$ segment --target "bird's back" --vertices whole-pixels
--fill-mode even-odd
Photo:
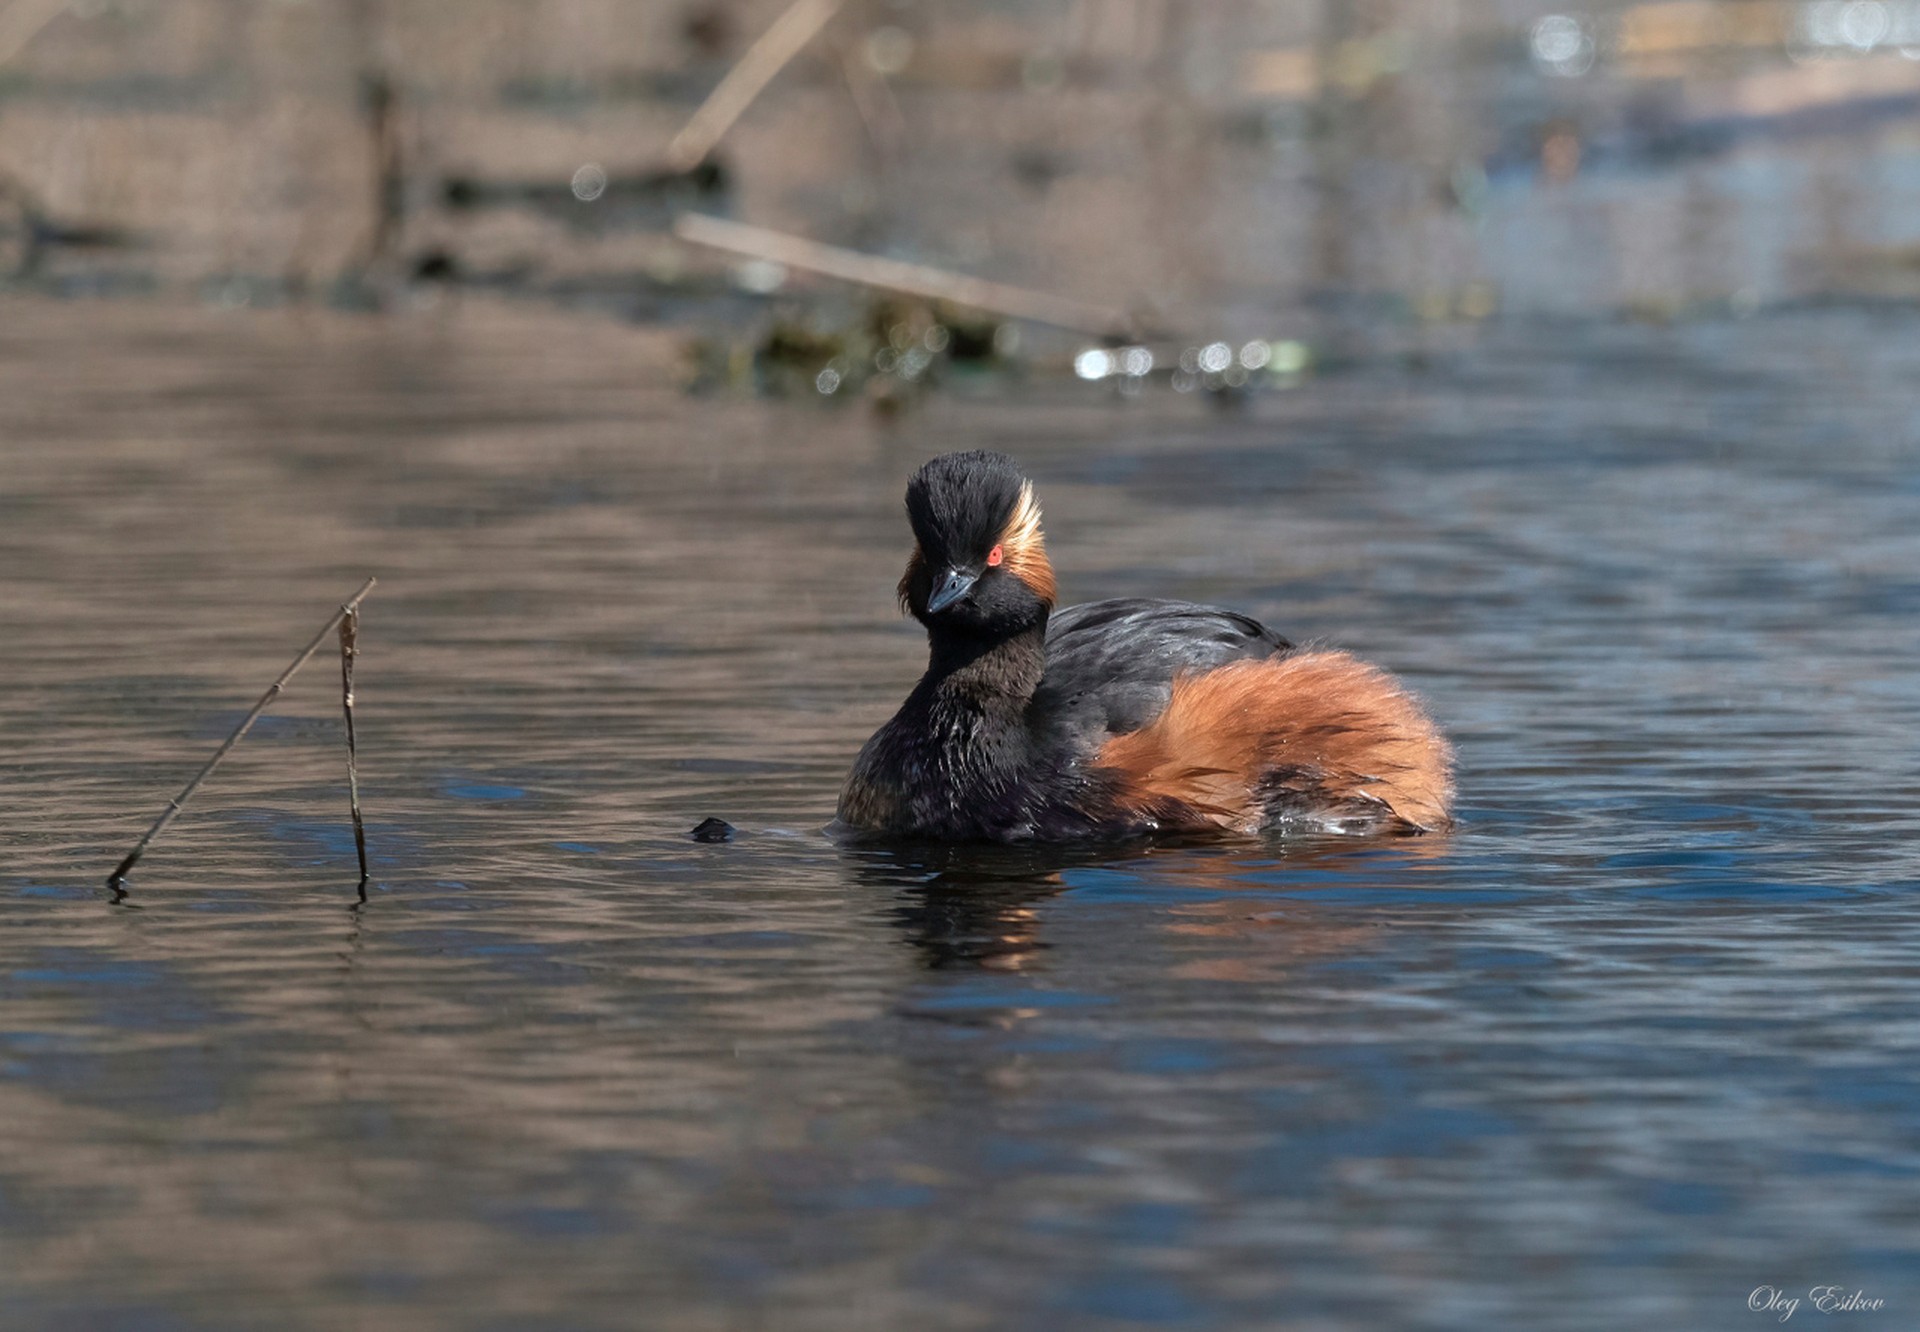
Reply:
[[[1204,674],[1234,661],[1271,659],[1293,650],[1289,641],[1251,617],[1224,609],[1181,601],[1125,598],[1084,603],[1056,612],[1047,625],[1045,672],[1029,713],[1037,724],[1071,748],[1090,749],[1148,725],[1168,708],[1177,676]]]

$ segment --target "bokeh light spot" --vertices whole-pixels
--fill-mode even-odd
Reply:
[[[605,192],[608,182],[607,174],[602,166],[592,162],[581,165],[574,173],[571,179],[571,190],[575,197],[582,202],[592,202],[600,198]]]
[[[1074,372],[1081,379],[1091,381],[1103,379],[1113,372],[1113,357],[1107,350],[1098,348],[1091,348],[1080,353],[1074,360]]]

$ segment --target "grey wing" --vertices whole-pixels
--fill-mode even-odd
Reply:
[[[1291,643],[1253,618],[1228,610],[1185,602],[1128,598],[1085,603],[1052,615],[1047,628],[1045,673],[1034,700],[1033,713],[1082,744],[1099,744],[1109,736],[1128,733],[1148,724],[1167,706],[1175,677],[1182,672],[1204,672],[1236,660],[1269,658],[1290,651]]]

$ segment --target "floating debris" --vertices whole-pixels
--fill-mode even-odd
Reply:
[[[737,338],[699,337],[685,345],[687,386],[697,393],[728,392],[868,401],[884,412],[901,408],[950,373],[1017,369],[1020,340],[1016,326],[950,306],[889,296],[849,310],[834,311],[783,303],[758,332]]]
[[[732,840],[736,831],[732,825],[716,817],[709,817],[703,820],[690,831],[689,836],[695,841],[703,843],[724,843]]]

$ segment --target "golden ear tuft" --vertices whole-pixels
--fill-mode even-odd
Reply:
[[[1055,578],[1045,548],[1040,509],[1030,481],[1023,483],[1018,501],[1000,540],[1007,570],[1023,581],[1035,595],[1050,606],[1054,603],[1056,592]]]

